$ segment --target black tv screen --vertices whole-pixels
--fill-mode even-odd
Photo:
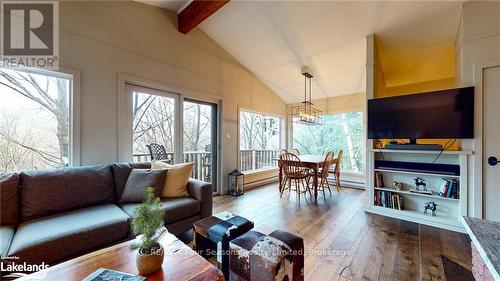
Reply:
[[[368,100],[368,139],[437,139],[456,138],[465,139],[474,137],[474,87],[466,87],[425,93],[385,98],[381,98]]]

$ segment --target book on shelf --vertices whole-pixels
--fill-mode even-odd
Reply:
[[[450,178],[442,178],[440,186],[437,194],[442,197],[458,199],[460,198],[460,186],[459,181],[458,179]]]
[[[400,210],[404,210],[404,198],[399,194],[394,192],[386,191],[382,191],[376,190],[374,196],[375,196],[374,200],[374,204],[377,206]]]
[[[376,172],[375,175],[375,187],[382,188],[380,187],[384,187],[383,174],[379,172]]]

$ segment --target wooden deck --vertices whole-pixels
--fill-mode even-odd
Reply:
[[[280,200],[277,183],[249,190],[241,197],[220,196],[214,197],[214,212],[227,210],[238,214],[254,221],[257,226],[270,226],[291,232],[304,238],[306,251],[305,263],[305,280],[447,280],[469,280],[469,272],[471,268],[471,258],[470,241],[467,235],[370,214],[364,212],[366,191],[344,188],[338,193],[332,189],[333,195],[326,194],[326,200],[320,192],[317,203],[308,198],[307,203],[302,196],[300,206],[294,193],[288,197],[286,192]]]

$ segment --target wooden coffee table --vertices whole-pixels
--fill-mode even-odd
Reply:
[[[138,274],[136,267],[136,252],[131,251],[129,247],[132,241],[122,243],[87,254],[51,267],[45,272],[40,272],[29,275],[17,280],[81,280],[100,268],[106,268],[136,275]],[[220,270],[195,252],[185,244],[179,240],[173,235],[166,232],[159,241],[164,246],[165,254],[162,271],[161,270],[148,277],[147,281],[166,280],[224,280],[224,276]]]

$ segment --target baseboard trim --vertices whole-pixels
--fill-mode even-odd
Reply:
[[[272,177],[256,181],[248,183],[245,183],[244,187],[245,189],[246,190],[272,183],[277,182],[278,182],[278,176],[273,176],[275,177]]]

